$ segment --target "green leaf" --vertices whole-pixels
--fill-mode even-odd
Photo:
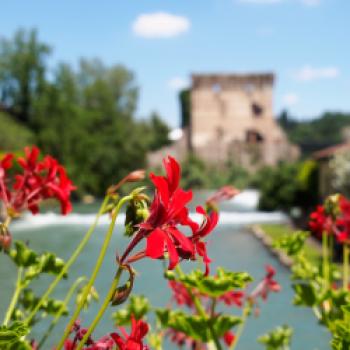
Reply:
[[[289,347],[291,342],[291,338],[293,334],[293,330],[288,326],[284,325],[285,326],[278,327],[266,334],[258,338],[258,342],[265,345],[266,350],[287,350]]]
[[[309,237],[310,233],[305,231],[297,231],[292,234],[288,235],[287,235],[281,238],[281,239],[274,243],[274,247],[280,249],[284,250],[288,256],[295,256],[299,254],[302,250],[304,246],[306,239]]]
[[[252,281],[251,277],[248,273],[244,272],[233,272],[227,271],[220,267],[217,270],[217,274],[214,276],[205,276],[201,271],[197,270],[190,273],[190,274],[182,276],[178,279],[188,287],[197,289],[202,293],[211,297],[215,298],[220,296],[231,290],[244,288],[248,283]]]
[[[203,342],[208,342],[213,339],[212,333],[210,331],[210,325],[212,326],[217,337],[221,337],[230,329],[241,322],[240,318],[236,316],[226,315],[220,315],[214,318],[209,319],[198,315],[189,315],[180,310],[174,311],[166,309],[157,309],[156,314],[157,318],[163,328],[166,329],[170,328],[184,333],[195,340],[199,340]]]
[[[299,284],[295,284],[292,286],[295,292],[294,300],[293,301],[295,305],[313,306],[317,304],[318,300],[317,296],[317,292],[313,286],[309,284],[305,284],[301,283]]]
[[[29,329],[24,323],[17,321],[10,326],[9,327],[5,326],[0,326],[0,343],[1,349],[5,349],[5,346],[9,346],[9,345],[17,343],[20,339],[22,337],[29,333]]]
[[[334,350],[348,350],[350,347],[350,330],[348,322],[341,320],[339,320],[334,322],[332,326],[332,330],[333,338],[331,342],[332,348]]]
[[[32,250],[27,247],[24,242],[18,241],[14,241],[15,248],[10,251],[9,255],[17,266],[22,267],[28,267],[36,264],[38,258],[36,253]]]
[[[127,325],[131,323],[131,315],[133,315],[137,321],[139,320],[145,317],[145,316],[150,310],[151,306],[148,300],[145,296],[141,295],[140,296],[136,295],[132,295],[130,299],[129,303],[126,308],[116,311],[112,316],[117,326]]]
[[[63,260],[54,254],[50,252],[46,252],[36,257],[36,262],[29,267],[25,274],[25,280],[27,283],[38,276],[42,273],[46,273],[50,274],[57,275],[61,272],[65,264]],[[66,273],[64,277],[68,276]]]

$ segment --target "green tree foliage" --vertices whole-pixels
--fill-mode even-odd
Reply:
[[[9,151],[13,150],[20,149],[29,144],[33,143],[34,139],[34,136],[31,131],[15,120],[11,115],[4,113],[0,113],[0,128],[1,132],[0,141],[0,151]]]
[[[343,142],[343,137],[342,132],[343,128],[350,126],[350,114],[335,112],[326,112],[317,118],[309,120],[298,120],[292,117],[285,111],[283,111],[278,119],[279,124],[281,125],[286,132],[290,141],[299,145],[301,148],[304,155],[308,155],[313,152],[328,146]]]
[[[34,106],[36,99],[44,92],[45,84],[46,60],[50,52],[50,47],[43,43],[39,42],[36,30],[27,31],[19,29],[11,40],[3,39],[0,42],[0,103],[1,109],[9,112],[16,117],[20,121],[27,124],[30,122],[34,112]]]
[[[215,189],[228,184],[233,185],[238,188],[243,188],[248,186],[250,181],[251,176],[249,176],[248,172],[240,166],[231,161],[219,167],[216,165],[209,165],[204,162],[193,154],[191,154],[182,164],[182,185],[184,188],[201,189],[205,188],[210,189]]]
[[[181,109],[181,127],[185,127],[189,126],[190,122],[191,114],[190,116],[191,105],[190,107],[191,101],[191,97],[190,90],[188,89],[183,89],[179,94],[179,98]]]
[[[168,135],[169,129],[156,112],[152,114],[150,120],[138,121],[134,118],[138,96],[138,87],[133,73],[121,65],[107,66],[99,60],[80,59],[77,70],[62,62],[53,69],[49,80],[45,74],[47,70],[46,61],[50,50],[48,45],[39,41],[36,31],[27,32],[20,29],[11,40],[4,39],[0,44],[0,109],[5,110],[12,118],[0,116],[0,126],[5,126],[0,130],[6,130],[6,138],[1,138],[0,143],[1,150],[16,150],[29,143],[35,143],[46,153],[50,153],[66,166],[70,175],[78,186],[80,193],[102,194],[106,188],[135,168],[145,166],[146,151],[155,150],[169,143]]]
[[[318,197],[318,171],[317,164],[311,160],[305,162],[292,164],[282,163],[276,167],[265,167],[260,170],[252,181],[253,186],[260,189],[261,193],[259,204],[259,209],[269,211],[279,209],[288,211],[294,207],[298,207],[306,210],[317,203]]]

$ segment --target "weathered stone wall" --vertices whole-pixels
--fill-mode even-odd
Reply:
[[[258,165],[258,163],[274,165],[280,160],[298,157],[298,150],[289,144],[284,133],[273,118],[273,86],[274,78],[273,74],[222,75],[205,74],[205,75],[192,75],[191,107],[190,141],[194,151],[199,157],[211,162],[221,162],[232,157],[246,167]]]

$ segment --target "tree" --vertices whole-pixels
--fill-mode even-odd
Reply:
[[[19,123],[10,115],[0,112],[0,128],[1,132],[0,137],[0,151],[11,151],[20,149],[27,145],[34,143],[34,135],[25,127]]]
[[[28,32],[24,30],[20,30],[15,33],[13,38],[9,40],[3,39],[0,42],[0,109],[7,112],[16,117],[18,121],[22,122],[29,125],[33,116],[35,102],[42,93],[45,88],[45,84],[46,60],[51,50],[49,46],[44,43],[39,42],[36,30],[32,30]]]

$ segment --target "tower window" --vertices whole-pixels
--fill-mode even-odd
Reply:
[[[215,93],[220,93],[222,90],[222,88],[220,84],[218,83],[214,83],[212,86],[212,91]]]
[[[256,117],[261,117],[263,113],[263,107],[260,105],[256,103],[254,103],[251,105],[253,116]]]

